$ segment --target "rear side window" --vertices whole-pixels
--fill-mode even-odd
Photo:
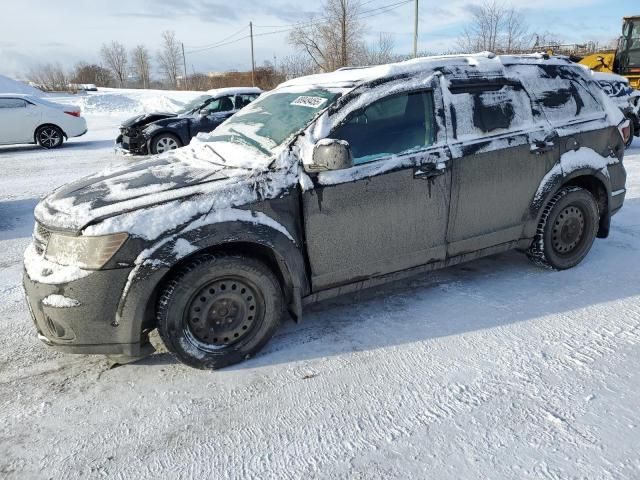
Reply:
[[[530,97],[520,84],[513,84],[487,83],[482,84],[451,86],[450,109],[454,137],[460,139],[481,137],[488,134],[521,129],[532,122],[533,117]]]
[[[421,149],[434,143],[436,133],[435,129],[434,108],[432,92],[415,92],[396,95],[379,100],[362,109],[331,133],[331,138],[346,140],[350,145],[354,159],[354,164],[362,164],[393,155]]]
[[[604,114],[604,110],[593,94],[582,84],[580,72],[568,67],[529,65],[516,65],[509,68],[516,72],[529,91],[534,97],[534,107],[545,114],[546,118],[555,125],[590,117],[599,117]]]
[[[9,109],[18,108],[24,108],[28,105],[26,101],[21,99],[3,98],[4,99],[0,99],[0,108],[5,108]]]
[[[236,95],[235,100],[235,107],[236,109],[240,109],[249,104],[259,95],[255,94],[243,94],[241,95]]]

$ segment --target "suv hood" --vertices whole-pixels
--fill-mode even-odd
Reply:
[[[172,118],[178,115],[174,113],[162,112],[152,112],[150,113],[146,113],[134,116],[122,122],[121,127],[124,128],[138,127],[163,119],[168,118]]]
[[[215,193],[220,189],[216,184],[235,184],[246,183],[247,176],[256,175],[257,171],[245,168],[231,167],[183,155],[168,154],[129,165],[122,165],[62,186],[40,202],[35,209],[36,220],[47,228],[77,233],[89,225],[111,217],[188,197]],[[221,157],[217,157],[218,161],[222,161]]]

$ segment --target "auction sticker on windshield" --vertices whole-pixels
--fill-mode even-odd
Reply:
[[[317,108],[321,106],[327,102],[326,98],[314,96],[300,96],[294,100],[290,105],[303,106],[313,108]]]

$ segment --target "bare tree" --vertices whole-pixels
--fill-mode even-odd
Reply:
[[[110,70],[118,83],[119,87],[123,87],[125,84],[127,76],[127,67],[128,61],[126,49],[122,44],[116,41],[113,41],[109,44],[103,44],[101,51],[101,56],[103,61]]]
[[[289,79],[312,74],[317,73],[318,68],[315,62],[306,54],[288,55],[280,60],[280,71],[285,79]]]
[[[96,64],[89,64],[85,62],[80,62],[75,65],[73,76],[71,80],[72,83],[81,84],[93,84],[97,86],[104,87],[112,85],[113,79],[110,70]]]
[[[387,33],[380,33],[376,43],[368,46],[365,50],[362,64],[370,65],[379,65],[393,62],[394,61],[400,60],[400,57],[394,53],[395,43],[393,36]]]
[[[48,63],[32,68],[26,77],[41,88],[48,91],[65,91],[69,90],[69,75],[64,70],[59,63]]]
[[[504,23],[504,39],[502,43],[502,48],[505,53],[512,53],[519,52],[526,49],[532,42],[532,38],[528,31],[528,27],[522,13],[511,5],[506,11],[506,17]]]
[[[469,53],[483,51],[489,51],[503,53],[510,53],[524,50],[531,42],[531,37],[528,33],[528,27],[521,12],[512,6],[508,6],[496,0],[487,1],[483,4],[473,9],[471,23],[464,30],[458,41],[459,50]]]
[[[319,19],[313,18],[306,24],[293,28],[288,41],[302,52],[306,53],[316,66],[323,71],[331,71],[352,64],[362,53],[362,40],[363,28],[358,16],[360,9],[360,0],[326,0],[321,10],[326,13]]]
[[[138,78],[144,89],[148,88],[150,81],[150,77],[151,63],[149,51],[144,45],[139,45],[132,49],[130,53],[132,69],[134,73]]]
[[[175,32],[171,31],[164,31],[162,34],[162,46],[157,56],[157,60],[161,71],[165,78],[167,85],[171,88],[175,88],[177,85],[177,81],[179,74],[180,63],[182,60],[180,45],[175,36]]]

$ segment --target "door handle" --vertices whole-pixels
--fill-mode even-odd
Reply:
[[[535,154],[546,153],[554,150],[556,146],[554,142],[550,141],[540,141],[534,143],[530,145],[530,153]]]
[[[444,164],[439,164],[431,163],[420,166],[414,169],[414,178],[419,179],[427,179],[439,176],[445,173],[446,168]]]

